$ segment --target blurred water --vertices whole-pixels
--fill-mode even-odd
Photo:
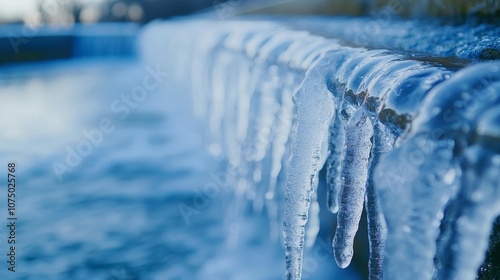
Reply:
[[[131,61],[75,61],[4,67],[0,72],[0,94],[2,142],[1,153],[5,165],[7,160],[16,161],[18,166],[18,270],[13,278],[2,260],[0,272],[3,279],[193,279],[206,259],[214,255],[214,251],[204,247],[202,243],[220,244],[222,237],[217,207],[212,207],[191,220],[188,228],[178,209],[178,205],[183,202],[190,203],[192,199],[191,189],[205,183],[212,160],[204,154],[202,132],[189,117],[190,110],[182,98],[170,99],[167,94],[177,94],[172,87],[170,91],[153,90],[123,121],[109,107],[112,101],[122,94],[129,94],[134,85],[140,85],[146,69]],[[102,118],[110,118],[116,126],[113,132],[105,135],[103,141],[70,172],[64,174],[60,182],[50,166],[55,161],[64,163],[67,145],[74,148],[83,138],[82,129],[95,129]],[[8,246],[3,242],[7,231],[0,230],[0,252],[4,257]],[[1,200],[1,219],[6,219],[5,199]]]

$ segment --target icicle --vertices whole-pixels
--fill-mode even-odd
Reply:
[[[358,52],[350,52],[349,55],[336,55],[340,58],[337,65],[339,69],[334,79],[338,80],[335,84],[349,83],[349,88],[344,88],[347,86],[335,86],[331,90],[337,98],[337,100],[343,99],[347,90],[359,93],[367,91],[366,84],[374,80],[372,76],[376,76],[380,70],[375,67],[377,63],[387,62],[388,58],[381,56],[382,51],[378,50],[365,52],[363,49]],[[333,213],[337,213],[339,209],[339,203],[338,198],[341,187],[341,169],[343,157],[343,151],[345,144],[345,123],[348,116],[344,116],[346,112],[352,113],[357,102],[343,101],[340,105],[330,126],[330,132],[329,155],[327,162],[327,205],[329,210]],[[362,90],[360,84],[363,84],[364,88]],[[357,95],[361,98],[361,93]],[[347,111],[344,108],[349,107]]]
[[[263,172],[268,171],[263,168],[263,161],[268,153],[270,146],[274,137],[272,129],[276,113],[278,109],[277,98],[278,93],[281,93],[282,86],[278,74],[278,67],[272,64],[265,73],[266,78],[262,81],[259,87],[259,93],[255,95],[260,100],[255,100],[258,104],[254,113],[255,123],[255,127],[252,132],[253,137],[251,137],[253,144],[251,149],[252,153],[247,155],[247,160],[250,160],[250,167],[253,172],[253,185],[255,186],[256,196],[254,200],[253,207],[256,212],[261,212],[265,201],[265,195],[268,186],[260,184],[263,178]]]
[[[266,195],[271,198],[274,197],[278,176],[282,169],[282,165],[283,157],[286,151],[286,145],[289,140],[290,131],[292,126],[293,112],[293,93],[295,89],[294,76],[289,74],[287,74],[285,80],[280,103],[281,105],[274,124],[275,129],[274,131],[276,135],[272,145],[272,160],[268,191]]]
[[[500,170],[500,155],[494,153],[500,152],[500,133],[497,128],[500,123],[500,112],[494,107],[483,113],[479,120],[476,131],[477,144],[466,149],[462,163],[462,172],[461,189],[457,197],[448,207],[447,212],[448,216],[438,243],[440,248],[437,258],[437,279],[473,279],[484,257],[488,239],[494,219],[500,214],[500,186],[498,182],[498,170]],[[496,86],[499,91],[500,86],[497,82]],[[490,89],[493,89],[495,85],[491,85]]]
[[[271,161],[271,169],[268,181],[268,189],[265,195],[266,201],[266,206],[269,220],[270,232],[271,238],[278,238],[278,199],[276,196],[276,192],[279,174],[281,173],[287,145],[292,125],[293,115],[293,103],[292,99],[294,90],[296,86],[294,75],[288,73],[285,74],[284,85],[281,98],[281,105],[275,120],[275,137],[272,144]]]
[[[344,130],[339,116],[334,116],[329,132],[330,136],[329,141],[329,155],[327,161],[327,205],[329,210],[333,213],[337,213],[339,208],[338,196],[340,192],[341,186],[340,174],[341,168],[341,164],[343,155],[344,139]]]
[[[210,87],[211,82],[209,78],[210,68],[213,64],[209,62],[213,57],[210,53],[221,38],[213,36],[209,36],[205,34],[201,39],[206,43],[198,48],[194,48],[193,58],[187,61],[191,63],[184,63],[190,66],[189,69],[192,80],[190,84],[192,88],[190,91],[193,96],[193,112],[196,117],[200,118],[204,118],[208,117],[207,114],[209,99],[206,93],[206,88]],[[199,64],[205,59],[205,63]],[[183,63],[179,63],[175,65],[183,65]]]
[[[373,128],[370,120],[365,113],[364,109],[360,109],[353,114],[346,127],[346,135],[344,157],[342,164],[341,178],[342,188],[340,192],[339,202],[340,206],[338,215],[337,228],[333,243],[335,260],[340,267],[344,268],[348,266],[353,256],[353,246],[354,238],[358,228],[363,208],[366,183],[368,172],[368,162],[371,146],[371,138],[373,134]]]
[[[474,146],[467,149],[463,165],[462,188],[457,199],[459,206],[453,223],[450,225],[453,229],[442,254],[450,259],[444,264],[448,264],[440,272],[438,276],[441,279],[461,280],[462,279],[475,279],[476,274],[479,267],[484,258],[487,247],[492,225],[495,219],[500,213],[500,186],[498,182],[498,170],[500,170],[500,155],[492,155],[490,151],[479,146]]]
[[[240,127],[238,133],[241,143],[241,164],[238,176],[244,180],[246,187],[244,191],[248,199],[254,202],[254,209],[260,212],[265,200],[264,196],[268,188],[260,187],[256,187],[262,178],[262,172],[261,161],[266,155],[270,140],[270,132],[273,122],[276,103],[274,94],[279,92],[279,80],[277,76],[277,66],[272,63],[281,52],[281,48],[285,48],[289,43],[284,36],[275,36],[271,33],[264,36],[254,35],[250,40],[249,45],[253,46],[248,50],[253,56],[258,57],[257,67],[254,68],[255,75],[251,82],[252,86],[248,89],[245,89],[248,93],[244,101],[248,103],[247,105],[241,103],[246,109],[243,116],[247,123],[241,126],[247,129],[244,133]],[[255,45],[261,46],[257,49]]]
[[[375,188],[374,177],[375,167],[378,165],[381,155],[392,149],[394,143],[395,137],[389,130],[389,129],[376,120],[374,125],[373,146],[371,152],[370,158],[368,179],[366,188],[365,205],[368,224],[369,254],[369,280],[376,280],[383,279],[383,254],[385,246],[385,241],[387,230],[384,218],[380,208],[379,201]]]
[[[315,175],[312,188],[311,203],[308,214],[308,218],[305,235],[305,248],[311,248],[315,244],[316,238],[320,228],[320,222],[319,218],[320,210],[317,194],[317,189],[319,181],[318,176]]]
[[[430,279],[433,272],[433,258],[436,251],[435,241],[438,235],[439,225],[444,214],[443,210],[449,199],[456,191],[456,167],[453,161],[453,150],[454,144],[452,140],[430,141],[428,135],[421,135],[406,141],[405,145],[390,152],[381,160],[376,173],[377,188],[380,195],[381,204],[388,227],[384,265],[384,278],[391,279]]]
[[[228,89],[226,76],[231,62],[231,56],[225,51],[220,51],[219,54],[215,53],[216,57],[214,62],[217,66],[213,70],[211,93],[210,104],[211,109],[209,115],[209,128],[212,139],[209,149],[210,153],[215,157],[221,157],[222,153],[222,131],[221,131],[223,116],[225,112],[225,99],[228,94]]]
[[[242,59],[235,57],[228,68],[228,82],[227,87],[229,89],[224,100],[225,104],[225,108],[222,123],[222,148],[227,159],[230,169],[239,166],[241,158],[241,148],[238,140],[236,131],[237,129],[234,122],[238,117],[238,111],[239,99],[248,94],[243,91],[238,91],[239,84],[241,84],[241,80],[247,80],[249,75],[248,70],[244,67],[246,62]]]
[[[305,240],[306,241],[305,246],[309,248],[315,244],[317,236],[319,232],[320,228],[320,207],[318,201],[317,193],[317,189],[319,184],[319,180],[318,176],[314,176],[313,183],[313,189],[311,201],[311,205],[309,211],[309,219],[307,223],[306,233]],[[325,133],[322,145],[320,159],[318,166],[324,166],[327,157],[328,151],[328,133]]]
[[[305,230],[311,198],[313,181],[319,169],[321,146],[328,128],[333,112],[333,101],[332,96],[326,87],[324,74],[314,69],[320,65],[309,70],[305,79],[295,95],[294,100],[296,107],[297,119],[287,171],[287,179],[284,227],[285,250],[286,254],[287,279],[301,280],[302,261],[303,254]]]

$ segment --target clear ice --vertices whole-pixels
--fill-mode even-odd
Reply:
[[[370,249],[369,264],[370,279],[474,279],[485,255],[493,223],[500,213],[500,62],[483,62],[487,55],[500,48],[499,29],[491,26],[446,26],[415,21],[403,21],[386,28],[377,36],[363,32],[368,19],[322,19],[301,18],[292,20],[233,20],[193,19],[151,24],[142,35],[143,61],[168,67],[191,93],[195,113],[209,124],[210,150],[215,156],[226,159],[231,170],[234,202],[251,204],[254,212],[268,214],[272,238],[283,229],[288,279],[301,279],[304,248],[313,244],[319,229],[319,203],[324,203],[331,212],[337,214],[337,225],[332,250],[338,265],[343,268],[349,265],[353,256],[353,243],[361,218],[362,210],[366,209]],[[318,180],[326,180],[327,198],[317,197]],[[438,56],[454,56],[460,60],[434,59]],[[327,178],[317,176],[324,165]],[[453,44],[456,34],[461,34],[458,42]]]

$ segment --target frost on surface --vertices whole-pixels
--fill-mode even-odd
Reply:
[[[307,26],[321,34],[317,26],[325,21],[296,20],[296,25],[265,20],[216,22],[207,20],[179,20],[168,23],[150,25],[143,34],[144,60],[167,66],[192,94],[194,111],[208,125],[211,154],[227,161],[231,189],[229,196],[234,210],[226,217],[229,231],[238,233],[235,220],[249,212],[268,217],[271,238],[278,238],[283,229],[287,279],[301,279],[303,254],[306,247],[313,245],[319,230],[319,209],[322,204],[337,216],[337,228],[332,243],[332,253],[340,267],[348,267],[353,256],[353,242],[360,222],[368,223],[370,279],[474,279],[484,258],[492,225],[500,213],[500,62],[481,63],[456,71],[440,61],[415,58],[381,49],[368,49],[342,46],[338,41],[291,29],[290,26]],[[367,36],[367,44],[400,50],[478,59],[485,50],[498,47],[498,40],[486,40],[499,32],[488,25],[469,30],[462,27],[440,27],[409,22],[383,30],[388,36]],[[408,25],[430,32],[418,32],[422,41],[429,42],[430,33],[440,35],[445,42],[460,30],[462,39],[455,49],[447,43],[446,48],[401,39],[398,34],[408,35]],[[359,31],[365,22],[361,20],[334,19],[332,28],[322,33],[336,35],[345,42],[350,42],[342,30],[352,22],[354,39],[364,35]],[[318,197],[316,190],[321,179],[326,181],[327,197]],[[317,175],[324,165],[326,170],[326,179]],[[363,207],[368,221],[361,221]],[[465,48],[476,41],[475,48]],[[234,243],[238,234],[231,234]]]

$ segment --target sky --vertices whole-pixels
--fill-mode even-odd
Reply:
[[[38,0],[0,0],[0,21],[7,21],[23,19],[26,15],[31,15],[37,11],[37,6],[40,1]],[[95,3],[102,2],[102,0],[78,0],[78,2],[85,3]],[[67,1],[63,0],[61,1]]]
[[[9,20],[23,18],[24,15],[30,14],[36,11],[37,4],[37,0],[14,0],[16,1],[8,0],[0,0],[0,18],[5,20]]]

